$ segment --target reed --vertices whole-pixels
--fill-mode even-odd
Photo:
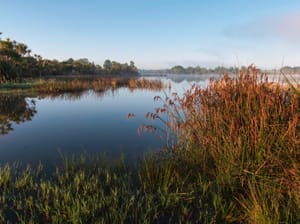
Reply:
[[[265,74],[259,74],[255,67],[251,66],[246,70],[241,71],[237,77],[231,78],[226,75],[218,81],[211,80],[207,88],[202,89],[198,86],[194,86],[181,98],[174,94],[172,99],[168,98],[162,100],[164,105],[149,116],[153,119],[161,118],[161,112],[170,120],[166,123],[170,129],[177,137],[178,141],[176,146],[172,149],[172,159],[176,161],[183,173],[192,173],[193,178],[200,176],[204,183],[210,186],[209,191],[215,195],[214,214],[224,222],[236,221],[245,223],[293,223],[300,220],[300,206],[299,201],[300,193],[299,114],[299,95],[295,88],[288,88],[279,83],[270,83]]]
[[[35,83],[33,89],[39,93],[45,94],[52,93],[78,92],[88,90],[93,90],[97,92],[102,92],[108,89],[113,88],[113,89],[123,87],[127,87],[133,90],[139,88],[139,89],[160,90],[165,88],[161,81],[153,81],[141,79],[123,78],[100,78],[93,80],[81,80],[77,79],[71,80],[45,80],[39,81]]]
[[[92,90],[96,92],[101,92],[105,91],[109,89],[116,89],[122,87],[128,87],[132,92],[136,89],[145,89],[154,91],[158,91],[168,87],[164,83],[159,80],[149,80],[141,78],[127,77],[107,77],[103,78],[79,78],[43,79],[35,80],[25,83],[16,83],[0,84],[0,93],[28,92],[33,92],[39,94],[54,94],[69,93],[80,92],[88,90]]]

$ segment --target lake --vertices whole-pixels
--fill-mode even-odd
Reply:
[[[113,157],[119,157],[122,153],[128,161],[133,161],[149,152],[157,151],[166,145],[156,134],[146,132],[139,135],[137,129],[141,123],[152,124],[149,120],[145,120],[145,114],[152,111],[161,105],[153,100],[155,96],[161,96],[170,95],[173,91],[181,94],[195,83],[206,86],[211,76],[190,76],[174,75],[166,77],[146,77],[150,79],[160,79],[164,82],[171,85],[171,89],[167,88],[162,91],[139,89],[133,91],[125,87],[114,89],[110,89],[102,93],[91,91],[75,94],[64,94],[57,96],[0,95],[0,119],[1,123],[0,148],[0,164],[17,161],[34,164],[40,161],[47,166],[54,166],[61,161],[61,155],[78,154],[84,152],[90,154],[105,153]],[[133,113],[138,116],[133,119],[127,119],[127,113]],[[161,126],[160,122],[152,125]]]
[[[165,77],[146,77],[150,79],[159,79],[172,86],[162,91],[154,91],[142,89],[131,90],[125,87],[98,93],[91,91],[75,94],[64,94],[54,97],[46,96],[0,95],[0,161],[0,165],[17,161],[35,164],[40,161],[47,166],[54,166],[61,161],[61,155],[78,154],[84,152],[90,154],[105,153],[113,157],[119,157],[122,153],[128,161],[134,161],[148,152],[156,152],[167,144],[161,141],[159,137],[152,133],[143,133],[139,135],[137,129],[141,123],[152,124],[150,120],[145,120],[145,114],[162,105],[153,101],[155,96],[171,96],[172,92],[177,92],[180,96],[195,83],[204,87],[208,85],[210,77],[218,78],[218,75],[169,75]],[[127,119],[128,112],[136,114],[137,118]],[[163,125],[158,122],[152,125]]]

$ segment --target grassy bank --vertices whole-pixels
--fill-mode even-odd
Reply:
[[[53,175],[46,177],[41,167],[21,169],[11,166],[2,167],[0,171],[0,220],[4,223],[8,221],[26,223],[183,223],[300,223],[300,167],[299,134],[299,95],[296,88],[287,88],[275,83],[269,83],[266,77],[258,74],[255,68],[251,67],[243,71],[234,80],[226,76],[218,81],[211,81],[208,87],[203,89],[195,85],[181,98],[174,94],[172,98],[161,99],[157,96],[156,100],[162,100],[162,107],[146,115],[152,119],[163,119],[171,132],[175,134],[178,141],[175,147],[164,150],[139,162],[137,167],[128,167],[120,160],[115,161],[86,156],[77,157],[66,159],[63,167],[58,168]],[[148,131],[152,126],[147,126]]]
[[[0,84],[0,93],[10,94],[19,93],[51,94],[57,94],[71,92],[79,92],[87,90],[93,90],[97,92],[101,92],[111,88],[129,87],[131,90],[138,89],[159,90],[168,87],[158,80],[152,80],[142,79],[131,77],[110,77],[98,78],[92,77],[88,78],[80,77],[76,78],[45,79],[29,80],[30,81],[19,83],[10,83]]]

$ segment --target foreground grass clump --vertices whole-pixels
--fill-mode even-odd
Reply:
[[[294,87],[289,88],[279,83],[269,83],[266,76],[260,75],[254,67],[250,67],[242,72],[234,79],[227,76],[218,81],[211,81],[208,87],[204,89],[194,85],[181,99],[174,93],[174,98],[163,100],[164,104],[162,108],[158,108],[150,117],[154,119],[160,118],[162,113],[167,114],[169,119],[167,123],[170,129],[177,134],[178,143],[172,152],[172,157],[183,173],[190,174],[190,178],[200,178],[204,184],[213,195],[212,199],[216,208],[210,211],[218,217],[222,217],[222,222],[261,223],[291,223],[300,222],[300,156],[299,95]]]
[[[108,162],[100,158],[81,156],[65,160],[63,167],[57,169],[53,175],[45,176],[41,165],[34,169],[30,168],[20,169],[16,166],[5,166],[0,169],[0,223],[196,223],[205,223],[216,219],[213,212],[213,205],[208,198],[207,186],[202,184],[201,179],[194,179],[191,183],[178,172],[177,165],[171,160],[167,160],[153,156],[146,159],[139,164],[138,168],[129,168],[120,160]]]

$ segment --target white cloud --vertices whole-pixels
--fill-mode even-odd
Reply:
[[[299,12],[288,15],[282,18],[275,24],[275,28],[277,29],[277,33],[288,40],[293,41],[300,41],[300,10]]]
[[[300,11],[291,13],[283,15],[267,17],[262,18],[251,21],[247,23],[232,26],[227,28],[224,32],[225,36],[232,38],[263,39],[273,40],[278,38],[288,43],[293,44],[300,44]]]

